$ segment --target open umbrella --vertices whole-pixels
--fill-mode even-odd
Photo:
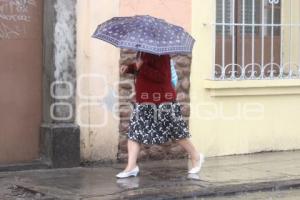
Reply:
[[[131,17],[115,17],[99,25],[98,26],[92,37],[100,39],[120,48],[132,49],[133,50],[146,52],[158,55],[167,54],[182,54],[191,53],[195,41],[190,34],[186,32],[183,28],[169,23],[162,19],[155,18],[148,15],[138,15]]]

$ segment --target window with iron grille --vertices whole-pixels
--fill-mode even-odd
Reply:
[[[216,13],[214,50],[215,60],[213,71],[213,80],[234,80],[238,79],[243,80],[253,79],[300,78],[300,56],[291,56],[299,54],[298,49],[293,48],[293,41],[300,41],[300,28],[299,19],[292,21],[292,12],[293,0],[216,0]],[[290,20],[282,24],[282,15]],[[283,2],[285,5],[285,10],[282,9]]]

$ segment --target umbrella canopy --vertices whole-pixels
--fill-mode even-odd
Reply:
[[[100,39],[120,48],[132,49],[133,50],[146,52],[158,55],[178,53],[181,54],[191,53],[195,41],[190,34],[186,32],[183,28],[169,23],[162,19],[155,18],[148,15],[138,15],[131,17],[115,17],[99,25],[94,33],[92,37]]]

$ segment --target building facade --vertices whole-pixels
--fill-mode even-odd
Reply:
[[[1,85],[0,116],[0,169],[11,170],[20,168],[61,167],[77,166],[80,162],[80,127],[75,123],[76,115],[75,101],[76,95],[76,24],[76,0],[59,1],[53,0],[48,1],[36,0],[1,0],[0,5],[0,36],[1,76],[0,81]]]
[[[196,39],[193,54],[174,57],[179,78],[179,83],[177,88],[178,100],[182,105],[182,112],[189,126],[193,143],[208,156],[217,156],[267,151],[292,150],[300,148],[300,130],[297,121],[300,116],[300,61],[299,52],[300,28],[299,2],[292,0],[215,0],[210,1],[188,0],[156,0],[150,1],[128,0],[59,0],[40,1],[36,0],[20,1],[1,0],[0,5],[0,56],[2,60],[0,78],[1,97],[0,102],[0,165],[23,163],[37,163],[48,166],[57,167],[77,166],[82,161],[125,161],[127,157],[126,137],[129,117],[131,113],[130,104],[134,99],[133,77],[129,75],[120,75],[119,68],[121,64],[128,64],[134,60],[134,52],[120,49],[91,37],[98,24],[116,16],[130,16],[140,14],[148,14],[184,27]],[[187,154],[176,144],[170,142],[163,145],[144,145],[140,154],[140,159],[182,158]]]
[[[210,156],[228,155],[266,151],[288,150],[299,149],[300,142],[299,129],[297,125],[297,120],[300,114],[299,109],[299,46],[294,44],[299,43],[299,1],[287,0],[265,0],[245,1],[241,0],[229,1],[224,0],[208,1],[204,4],[199,1],[193,0],[192,33],[198,42],[194,48],[191,75],[191,111],[190,122],[191,130],[194,136],[193,141]]]

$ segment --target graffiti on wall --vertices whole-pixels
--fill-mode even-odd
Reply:
[[[23,35],[27,33],[26,32],[27,25],[31,22],[32,18],[32,14],[30,13],[30,9],[37,6],[36,0],[0,0],[0,39],[14,39],[19,38]]]

